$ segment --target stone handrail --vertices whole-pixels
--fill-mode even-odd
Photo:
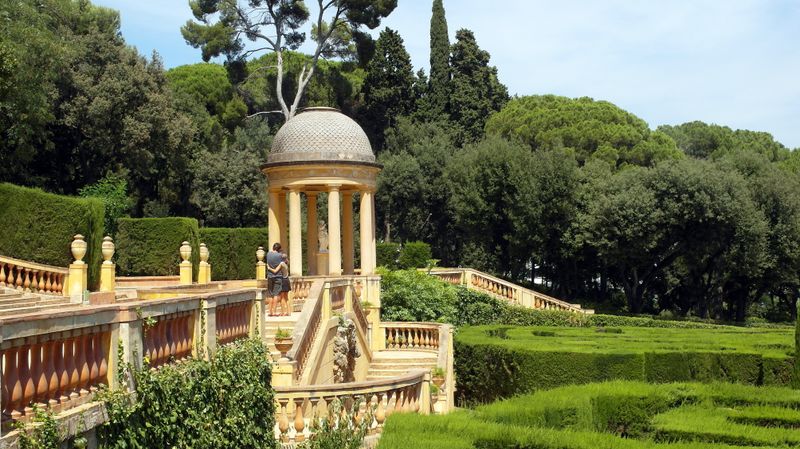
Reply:
[[[308,299],[314,280],[307,277],[294,277],[292,280],[292,288],[291,292],[293,311],[301,311],[306,300]]]
[[[217,306],[215,314],[216,324],[216,333],[219,345],[225,345],[246,337],[249,335],[251,323],[252,305],[247,302],[239,302]]]
[[[5,256],[0,256],[0,287],[12,288],[17,290],[44,294],[66,296],[68,287],[68,269],[16,259]]]
[[[428,273],[454,285],[462,285],[468,288],[482,292],[503,300],[519,305],[536,309],[559,310],[586,313],[594,313],[590,310],[583,310],[580,305],[570,303],[529,289],[480,271],[468,268],[450,269],[433,269]]]
[[[2,343],[3,374],[2,379],[2,411],[4,415],[16,419],[31,415],[33,410],[29,404],[38,404],[42,407],[49,406],[58,412],[86,403],[101,384],[108,385],[108,378],[111,337],[111,327],[107,324],[52,333],[36,335],[32,337],[11,339]]]
[[[368,428],[371,434],[381,432],[386,417],[397,412],[430,413],[430,373],[426,370],[415,370],[407,374],[396,378],[371,381],[335,384],[282,387],[275,387],[276,403],[276,436],[286,443],[301,443],[313,434],[308,423],[313,417],[327,417],[331,403],[337,401],[348,409],[355,411],[357,421],[369,419]]]
[[[115,370],[125,362],[141,367],[142,357],[149,361],[149,367],[155,367],[200,354],[195,341],[197,337],[206,342],[215,340],[214,327],[201,318],[204,312],[213,313],[217,307],[253,307],[258,300],[258,290],[237,290],[174,298],[124,302],[93,306],[76,307],[51,311],[41,311],[0,318],[0,356],[3,368],[0,384],[2,388],[2,411],[7,418],[28,420],[31,415],[31,403],[38,403],[51,406],[56,413],[84,404],[92,399],[92,392],[102,384],[116,387]],[[123,354],[116,351],[117,342],[124,348]],[[213,351],[217,347],[210,344],[209,349]]]
[[[315,281],[310,290],[310,294],[309,298],[314,298],[305,301],[300,317],[294,327],[293,340],[293,346],[287,353],[287,357],[296,362],[294,373],[295,381],[297,381],[301,378],[309,358],[312,347],[321,326],[323,317],[322,309],[323,301],[322,295],[324,281],[320,279]]]
[[[438,351],[440,346],[440,325],[436,323],[408,322],[382,322],[381,326],[384,330],[386,345],[386,349],[397,350],[431,350]]]

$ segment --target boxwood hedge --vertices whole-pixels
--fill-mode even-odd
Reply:
[[[179,249],[183,241],[188,241],[192,247],[192,262],[195,269],[195,279],[199,258],[199,238],[200,234],[197,220],[192,218],[174,217],[166,218],[122,218],[118,220],[118,227],[116,239],[117,251],[117,265],[118,275],[125,276],[154,276],[177,275],[180,261]]]
[[[62,267],[67,267],[73,260],[70,250],[70,244],[75,234],[83,234],[87,243],[87,253],[83,260],[88,264],[89,289],[95,288],[99,280],[99,270],[102,259],[101,246],[103,237],[104,207],[103,202],[97,199],[71,197],[47,193],[38,189],[27,188],[0,182],[0,230],[0,254],[19,259]]]
[[[461,328],[455,340],[455,367],[459,385],[458,398],[465,403],[484,403],[500,398],[570,384],[581,384],[616,379],[662,383],[684,381],[724,381],[755,385],[789,385],[793,366],[790,331],[775,329],[754,329],[718,326],[715,330],[695,329],[654,329],[631,327],[621,328],[622,333],[608,333],[589,328],[551,328],[496,326]]]
[[[212,276],[213,280],[251,279],[255,278],[256,251],[259,246],[268,247],[267,228],[200,228],[200,241],[208,246],[210,253],[209,261],[212,266]]]

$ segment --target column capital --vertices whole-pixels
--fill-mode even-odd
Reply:
[[[341,189],[342,184],[338,183],[334,184],[328,184],[326,185],[329,191],[339,191],[340,187]]]
[[[289,186],[288,188],[289,192],[296,193],[294,192],[298,193],[302,192],[302,187],[300,186]]]

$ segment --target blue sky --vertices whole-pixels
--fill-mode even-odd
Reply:
[[[444,0],[451,40],[459,27],[474,30],[480,46],[489,52],[501,78],[512,94],[556,94],[572,97],[587,96],[612,102],[646,120],[652,126],[698,120],[739,128],[766,131],[791,148],[800,146],[800,0],[674,0],[668,1],[614,0],[508,0],[502,1]],[[120,10],[125,41],[147,54],[157,49],[168,67],[200,61],[200,52],[184,43],[178,28],[192,17],[186,0],[98,0],[94,2]],[[399,0],[397,9],[381,24],[400,31],[416,68],[428,69],[430,0]]]

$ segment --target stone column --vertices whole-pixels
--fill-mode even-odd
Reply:
[[[100,286],[99,290],[102,292],[110,292],[115,290],[115,265],[111,260],[115,251],[115,246],[111,237],[109,236],[105,236],[101,248],[104,261],[101,266]]]
[[[268,217],[268,246],[267,250],[271,250],[274,243],[279,242],[281,238],[279,224],[279,190],[269,190]]]
[[[68,291],[72,303],[81,303],[83,300],[83,296],[88,287],[88,265],[82,260],[87,252],[87,244],[84,239],[83,235],[78,234],[74,236],[73,241],[70,246],[74,261],[68,268]]]
[[[365,190],[360,193],[360,241],[361,271],[361,275],[369,275],[374,273],[374,266],[373,233],[372,228],[373,224],[372,213],[372,193]]]
[[[328,211],[329,269],[329,276],[338,276],[342,274],[341,240],[340,193],[339,191],[340,185],[329,185],[328,204]]]
[[[370,234],[370,246],[369,246],[371,257],[370,255],[371,273],[375,273],[377,262],[377,255],[376,246],[377,242],[376,237],[376,233],[377,223],[376,225],[375,199],[374,190],[369,192],[369,206],[371,223]]]
[[[296,188],[292,188],[289,193],[289,267],[291,276],[302,276],[302,268],[303,264],[302,257],[302,241],[301,218],[301,212],[300,191]]]
[[[279,233],[280,242],[284,251],[288,251],[288,243],[287,239],[288,235],[287,216],[287,200],[285,191],[281,190],[278,195],[278,225],[280,230]]]
[[[307,233],[306,237],[307,255],[307,266],[309,275],[313,275],[318,274],[317,268],[316,255],[319,249],[318,234],[317,201],[317,192],[306,192],[307,204]]]
[[[192,264],[190,260],[192,249],[188,241],[184,241],[179,249],[179,251],[182,261],[179,265],[180,283],[182,285],[191,285],[192,283],[193,268]]]
[[[343,273],[346,275],[354,275],[354,234],[353,211],[353,197],[352,192],[342,192],[343,207],[342,212],[342,240],[343,262]]]

